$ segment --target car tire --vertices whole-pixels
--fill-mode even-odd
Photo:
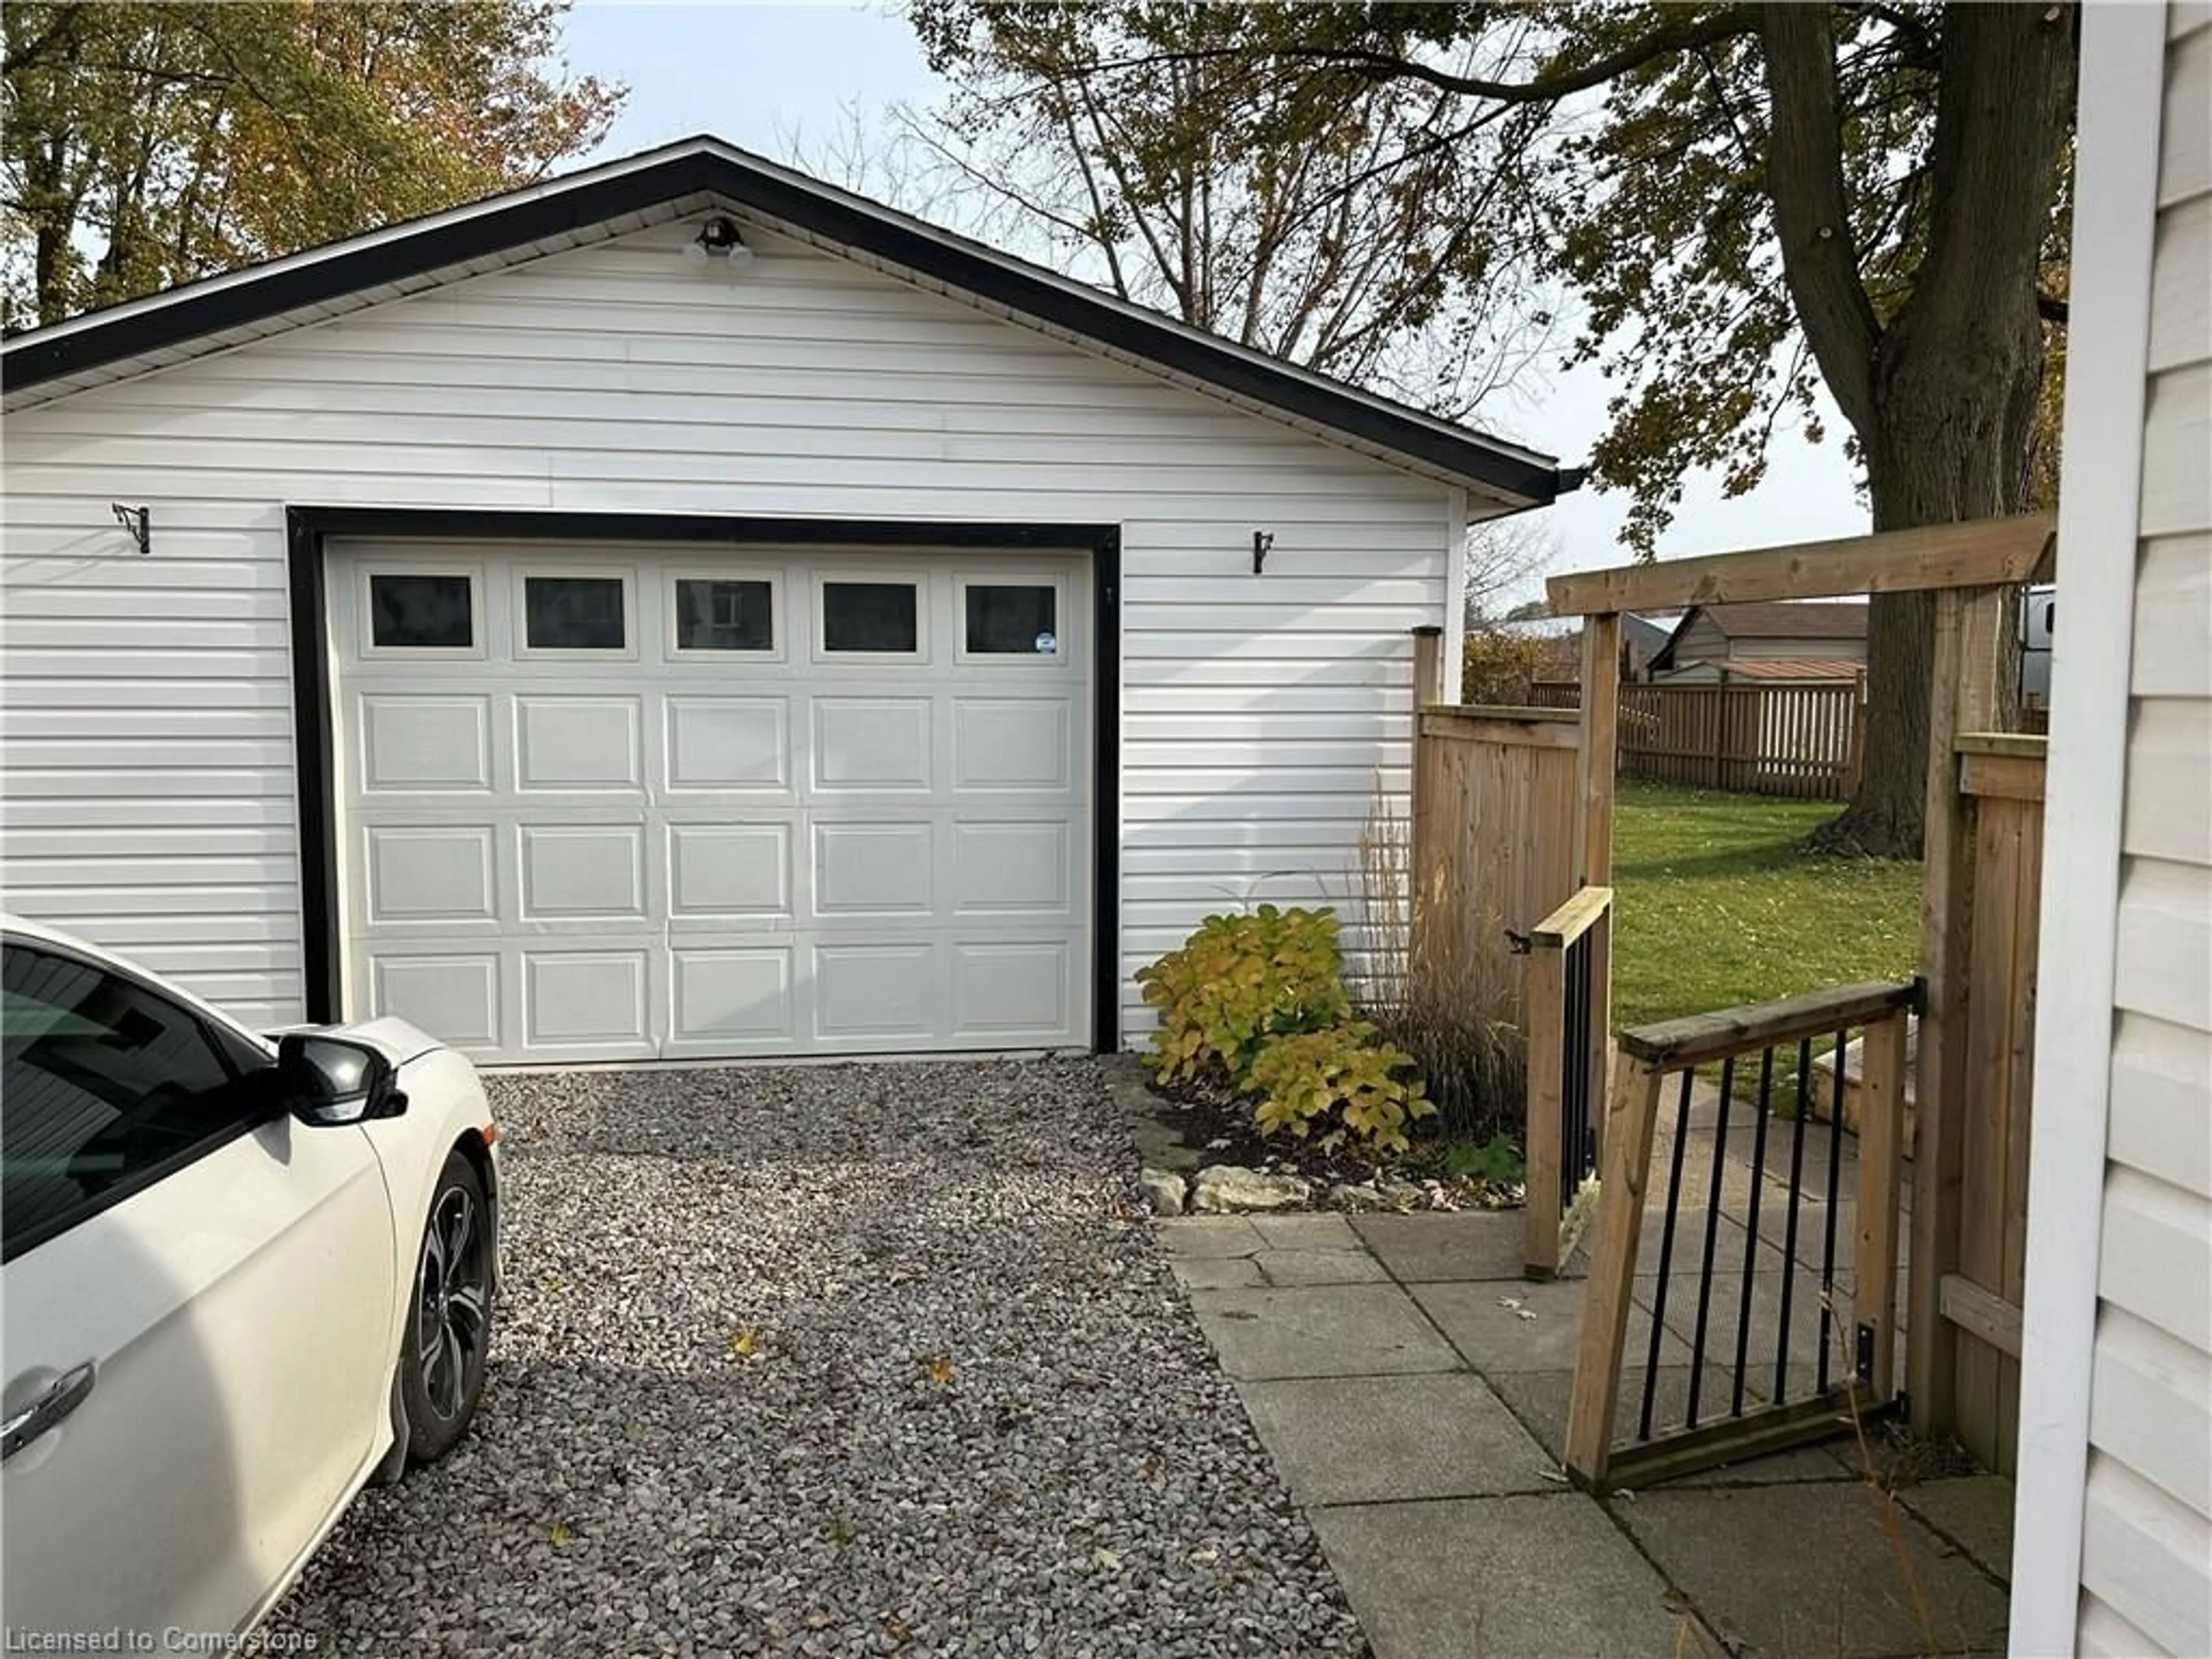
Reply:
[[[482,1182],[468,1158],[457,1149],[447,1156],[425,1218],[406,1316],[398,1381],[408,1426],[407,1459],[416,1466],[434,1462],[449,1451],[467,1430],[481,1395],[493,1322],[493,1223]]]

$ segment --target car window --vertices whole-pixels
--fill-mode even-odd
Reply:
[[[273,1066],[241,1066],[192,1012],[135,982],[71,957],[10,945],[0,972],[0,1206],[8,1257],[58,1233],[264,1117],[273,1096]]]

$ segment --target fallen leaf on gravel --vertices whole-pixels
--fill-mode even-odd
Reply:
[[[748,1325],[737,1332],[731,1340],[731,1349],[733,1355],[740,1359],[750,1360],[757,1356],[761,1350],[757,1328]]]
[[[1121,1564],[1121,1557],[1116,1552],[1103,1547],[1094,1550],[1093,1559],[1096,1565],[1108,1571],[1118,1570]]]
[[[939,1386],[950,1385],[954,1379],[954,1367],[949,1357],[940,1355],[932,1358],[926,1362],[926,1375],[930,1382]]]
[[[1524,1305],[1521,1298],[1509,1296],[1499,1297],[1498,1305],[1507,1310],[1520,1310]]]
[[[1197,1565],[1211,1565],[1218,1560],[1219,1553],[1216,1547],[1204,1547],[1190,1552],[1187,1558],[1188,1561]]]
[[[564,1521],[556,1520],[551,1524],[550,1530],[550,1540],[556,1544],[567,1541],[573,1534],[572,1530]]]

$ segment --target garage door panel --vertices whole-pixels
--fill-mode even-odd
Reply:
[[[957,792],[1043,791],[1065,793],[1073,787],[1073,701],[1066,696],[1012,698],[961,696],[952,700],[953,786]]]
[[[812,783],[817,793],[836,793],[865,791],[925,792],[932,786],[932,699],[926,697],[817,696],[811,699]]]
[[[477,953],[425,955],[380,954],[372,961],[372,999],[377,1012],[396,1015],[459,1048],[495,1052],[503,1046],[501,956],[496,951]]]
[[[586,1046],[595,1050],[632,1048],[647,1054],[653,1046],[647,1006],[651,967],[647,950],[564,951],[532,948],[522,952],[522,1042],[536,1048]]]
[[[672,1020],[668,1036],[671,1053],[788,1052],[801,1032],[795,1004],[793,946],[787,945],[738,946],[679,946],[672,951]]]
[[[488,794],[494,789],[491,699],[489,696],[443,696],[380,692],[359,697],[356,712],[362,772],[360,787],[364,795],[405,794],[425,791],[468,791]]]
[[[790,748],[791,709],[785,697],[699,696],[668,695],[664,703],[666,788],[672,796],[701,791],[786,793],[791,792]]]
[[[514,696],[515,788],[521,793],[584,790],[643,792],[642,697],[527,694]]]
[[[935,890],[935,826],[927,819],[907,822],[870,820],[814,823],[811,841],[812,917],[817,918],[904,916],[927,918],[933,915]]]
[[[792,825],[786,823],[677,823],[666,824],[669,919],[713,921],[736,918],[775,918],[788,921],[795,909],[792,882]]]
[[[501,617],[522,575],[594,568],[580,553],[479,545],[447,558],[435,548],[409,552],[410,568],[479,568],[491,615],[479,653],[362,654],[349,623],[359,583],[333,583],[332,643],[338,652],[349,1008],[398,1012],[491,1064],[890,1053],[1082,1044],[1087,1036],[1091,982],[1090,708],[1079,559],[1020,558],[1022,581],[1051,584],[1057,651],[963,647],[959,582],[1005,586],[977,556],[913,556],[917,649],[828,649],[810,605],[832,580],[886,575],[838,553],[744,557],[743,568],[780,594],[766,651],[742,603],[686,648],[671,620],[674,581],[714,577],[715,553],[667,557],[626,549],[625,649],[521,656]]]
[[[605,825],[526,823],[517,828],[520,921],[601,921],[642,923],[647,916],[646,830],[642,824]]]
[[[960,916],[1010,914],[1070,917],[1079,899],[1073,889],[1070,837],[1073,826],[1064,818],[1024,822],[984,822],[964,818],[952,825],[953,852],[952,911]]]
[[[957,942],[951,946],[954,1037],[969,1041],[1046,1040],[1062,1025],[1070,990],[1069,945],[1064,938],[1025,941]]]
[[[489,823],[368,827],[362,836],[368,920],[379,924],[496,922],[498,919],[495,834]]]
[[[817,944],[812,949],[813,1035],[823,1046],[902,1044],[927,1046],[942,1027],[936,1006],[941,976],[933,970],[939,948],[934,942],[887,939]]]

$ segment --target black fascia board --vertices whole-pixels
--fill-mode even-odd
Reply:
[[[1557,468],[1310,379],[1168,324],[1148,319],[1004,259],[860,209],[838,197],[754,168],[725,155],[700,149],[392,237],[342,254],[242,279],[73,329],[51,340],[27,339],[11,346],[0,362],[0,378],[9,390],[22,389],[592,226],[691,194],[713,194],[1046,324],[1143,362],[1425,464],[1502,494],[1543,505],[1575,484]]]

